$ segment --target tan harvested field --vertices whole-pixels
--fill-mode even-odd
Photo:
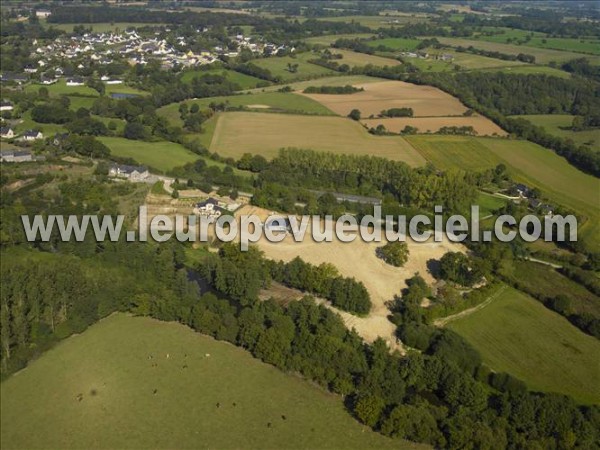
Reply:
[[[418,128],[419,133],[429,132],[434,133],[444,126],[454,126],[458,127],[465,126],[472,126],[479,136],[493,136],[491,135],[505,136],[508,134],[489,119],[483,116],[476,115],[469,117],[419,117],[366,119],[361,121],[370,128],[383,124],[389,132],[400,132],[406,125]]]
[[[358,237],[354,242],[346,243],[338,241],[317,243],[310,238],[310,224],[303,242],[296,242],[290,233],[282,242],[270,242],[264,237],[255,244],[271,259],[289,261],[298,256],[311,264],[332,263],[344,277],[352,277],[362,282],[368,290],[373,306],[368,316],[360,317],[332,308],[339,313],[349,328],[353,327],[369,343],[379,337],[383,338],[391,348],[403,350],[394,337],[395,327],[387,318],[390,312],[385,303],[397,295],[406,287],[405,280],[411,277],[418,271],[429,284],[434,281],[427,267],[427,261],[434,259],[438,260],[449,251],[466,251],[462,245],[446,241],[438,243],[431,241],[420,243],[408,240],[410,256],[404,267],[400,268],[389,265],[376,256],[376,249],[383,244],[374,242],[367,243]],[[255,214],[264,222],[272,212],[263,208],[247,205],[236,211],[236,215]]]
[[[357,66],[363,66],[369,64],[380,66],[395,66],[403,64],[399,61],[394,59],[379,56],[356,52],[349,50],[335,49],[331,49],[331,54],[339,54],[343,56],[341,60],[334,60],[340,64],[346,64],[352,67]]]
[[[260,154],[267,158],[274,158],[281,148],[295,147],[342,154],[372,155],[405,162],[412,166],[424,165],[425,159],[400,136],[372,136],[358,123],[347,118],[251,112],[229,112],[220,114],[209,149],[226,157],[240,158],[244,153]]]
[[[463,114],[467,109],[459,100],[444,92],[434,87],[417,85],[400,81],[382,81],[366,84],[355,84],[356,87],[362,87],[365,91],[347,95],[303,94],[321,103],[334,112],[346,116],[354,109],[359,109],[365,118],[371,115],[377,115],[383,110],[392,108],[409,107],[413,109],[415,116],[457,116]]]

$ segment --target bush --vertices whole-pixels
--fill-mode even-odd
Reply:
[[[407,262],[409,254],[408,245],[404,242],[390,242],[385,245],[377,249],[380,257],[387,263],[396,267],[401,267]]]

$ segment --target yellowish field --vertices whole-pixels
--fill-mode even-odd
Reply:
[[[340,60],[334,60],[340,64],[347,64],[352,67],[357,66],[363,66],[369,64],[377,66],[396,66],[402,64],[400,61],[393,59],[379,56],[356,52],[349,50],[335,49],[331,49],[332,54],[340,54],[344,57]]]
[[[339,154],[360,154],[377,156],[405,162],[413,167],[425,164],[425,159],[400,136],[372,136],[358,123],[346,118],[338,117],[322,117],[286,114],[243,112],[220,113],[210,147],[211,151],[219,153],[221,156],[238,158],[245,153],[260,154],[268,158],[273,158],[281,148],[293,147],[326,151]]]
[[[366,341],[371,342],[381,336],[391,348],[402,349],[396,342],[394,335],[396,327],[386,318],[391,313],[385,303],[391,300],[406,287],[405,280],[411,277],[418,271],[429,284],[434,281],[427,268],[427,262],[431,259],[439,260],[447,251],[465,251],[462,245],[446,241],[439,243],[431,241],[420,243],[409,240],[407,242],[410,254],[408,262],[401,268],[389,265],[376,256],[376,249],[384,243],[364,242],[359,236],[354,242],[344,243],[335,239],[331,242],[316,243],[310,237],[310,223],[305,238],[302,242],[296,242],[290,234],[281,242],[275,243],[263,238],[256,244],[269,259],[289,261],[298,256],[311,264],[332,263],[344,277],[353,277],[364,284],[370,295],[373,306],[367,317],[359,317],[335,309],[349,328],[353,327]],[[255,214],[264,222],[271,212],[265,209],[247,205],[238,210],[236,214]],[[385,232],[381,235],[385,239]]]
[[[395,132],[399,132],[406,126],[410,126],[418,128],[419,133],[429,132],[434,133],[444,126],[454,126],[458,127],[465,126],[472,126],[478,135],[493,135],[504,136],[508,134],[497,125],[486,117],[477,115],[469,117],[419,117],[366,119],[361,121],[370,128],[378,126],[380,124],[384,125],[388,131]]]
[[[364,91],[349,95],[304,94],[313,99],[320,102],[333,111],[341,115],[348,115],[352,109],[359,109],[365,118],[371,115],[377,115],[383,110],[392,108],[409,107],[413,109],[415,116],[457,116],[463,114],[467,109],[459,100],[444,92],[434,87],[416,85],[400,81],[382,81],[371,83],[354,85],[365,89]]]

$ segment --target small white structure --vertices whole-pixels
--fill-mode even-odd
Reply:
[[[67,79],[66,84],[68,86],[82,86],[84,85],[84,81],[82,78],[74,77],[75,78],[71,78]]]
[[[0,111],[12,111],[14,108],[13,104],[11,102],[7,101],[1,101],[0,104]]]
[[[221,216],[223,209],[219,205],[219,201],[213,198],[208,198],[207,200],[197,203],[193,210],[194,214],[217,218]]]
[[[117,178],[122,178],[127,179],[134,182],[141,181],[145,180],[149,175],[148,169],[142,166],[120,165],[113,165],[109,170],[109,176]]]
[[[15,137],[15,134],[12,128],[8,127],[1,127],[0,130],[0,137],[7,139],[11,139]]]
[[[51,11],[47,10],[36,10],[36,12],[35,13],[37,18],[41,18],[44,19],[48,18],[51,14]]]
[[[0,161],[5,162],[25,162],[33,160],[31,152],[24,150],[8,150],[0,152]]]

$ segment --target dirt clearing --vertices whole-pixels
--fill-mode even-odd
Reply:
[[[441,127],[458,127],[469,126],[473,127],[478,136],[507,136],[506,132],[493,122],[484,116],[477,115],[468,117],[418,117],[366,119],[361,121],[370,128],[375,127],[381,124],[385,126],[388,131],[396,133],[400,132],[407,126],[416,127],[419,133],[436,133]]]

